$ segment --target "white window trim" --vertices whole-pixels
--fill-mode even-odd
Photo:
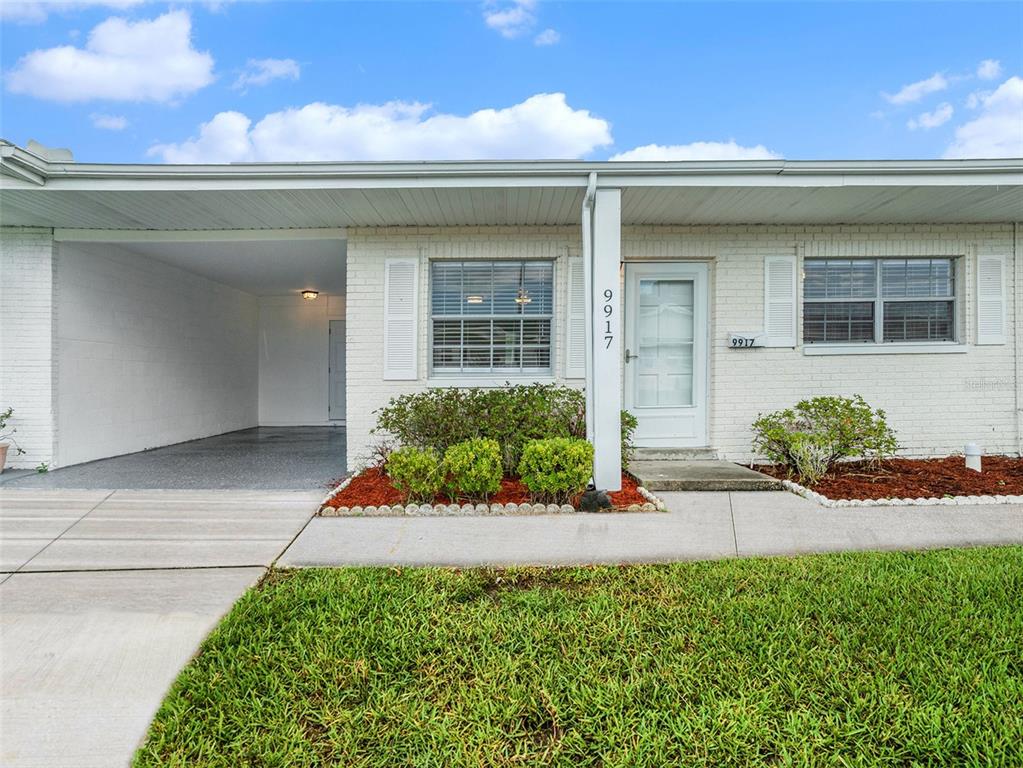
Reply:
[[[881,294],[881,263],[886,260],[929,259],[950,259],[953,264],[953,319],[954,341],[933,341],[889,342],[880,341],[851,343],[845,342],[831,343],[827,342],[807,343],[803,335],[805,304],[813,303],[868,301],[861,298],[807,301],[804,293],[803,280],[799,280],[799,335],[804,356],[860,355],[881,354],[954,354],[967,352],[969,345],[962,340],[967,336],[963,324],[963,291],[965,284],[965,254],[945,255],[897,256],[806,256],[803,261],[848,260],[875,260],[877,294],[872,301],[875,305],[875,340],[883,333],[883,304],[886,300]],[[916,297],[908,299],[887,299],[887,301],[923,301],[948,300],[943,298]]]
[[[841,344],[804,344],[802,349],[805,356],[858,355],[908,354],[959,354],[968,352],[969,348],[967,344],[952,342],[890,342],[882,344],[875,343]]]
[[[432,376],[426,380],[426,384],[431,387],[472,388],[500,388],[508,385],[551,384],[557,383],[557,379],[553,376],[508,375],[497,377],[488,372],[479,376],[460,374],[445,375],[439,374]]]

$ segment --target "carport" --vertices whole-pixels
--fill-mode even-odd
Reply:
[[[166,489],[318,489],[345,473],[345,239],[343,230],[303,230],[120,232],[64,229],[54,234],[53,351],[53,417],[56,436],[50,471],[7,480],[8,487]]]

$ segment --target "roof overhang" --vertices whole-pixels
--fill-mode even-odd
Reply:
[[[581,202],[591,173],[597,173],[597,187],[623,189],[623,224],[821,224],[1007,222],[1023,218],[1023,160],[638,162],[528,161],[309,163],[255,163],[214,165],[103,164],[53,162],[6,142],[0,144],[0,199],[4,224],[84,229],[147,230],[306,229],[367,226],[558,225],[577,224]]]

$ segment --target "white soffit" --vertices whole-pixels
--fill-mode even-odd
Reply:
[[[258,296],[294,295],[305,289],[316,290],[323,294],[344,295],[346,279],[346,242],[342,240],[318,239],[292,241],[260,240],[204,242],[144,241],[117,241],[117,246],[146,258],[150,258]],[[76,243],[69,240],[66,246],[72,258]],[[85,247],[97,247],[97,241],[90,241]]]
[[[0,143],[0,212],[4,224],[66,228],[180,230],[329,228],[371,226],[576,225],[589,172],[598,173],[598,186],[623,188],[623,224],[764,224],[1009,222],[1023,217],[1023,164],[1022,160],[832,162],[784,161],[633,163],[568,161],[513,162],[256,164],[196,166],[52,163],[7,143]]]

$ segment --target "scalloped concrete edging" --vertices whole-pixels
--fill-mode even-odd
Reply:
[[[354,475],[346,479],[329,493],[320,504],[317,515],[323,517],[382,516],[415,516],[526,515],[557,514],[575,514],[581,511],[571,505],[517,503],[499,504],[421,504],[342,507],[332,507],[327,503],[348,486]],[[643,504],[634,504],[618,512],[663,512],[667,509],[665,504],[647,489],[640,486],[636,491],[648,501]]]
[[[1023,504],[1023,495],[999,495],[916,498],[848,499],[832,499],[790,480],[781,480],[782,486],[794,493],[829,508],[904,506],[966,506],[1000,504]]]

